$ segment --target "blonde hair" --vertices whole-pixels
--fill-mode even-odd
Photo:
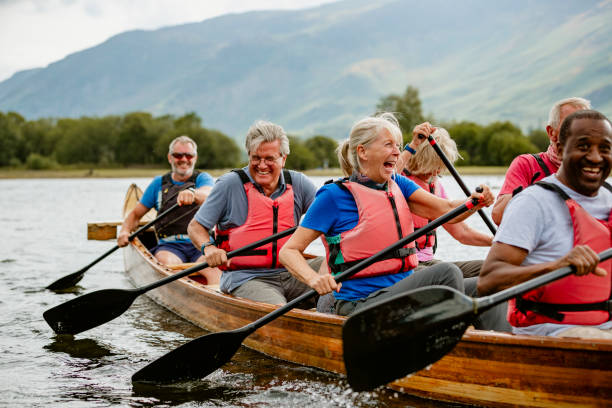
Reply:
[[[361,145],[367,148],[371,143],[377,139],[383,129],[387,130],[396,140],[399,146],[402,142],[402,135],[397,118],[391,113],[387,112],[383,112],[360,120],[354,124],[347,139],[341,143],[336,150],[339,162],[344,174],[349,177],[355,170],[360,171],[360,164],[357,151],[357,147]]]
[[[412,174],[417,176],[428,175],[432,174],[439,170],[444,170],[445,166],[443,162],[435,151],[428,142],[424,141],[417,148],[415,154],[410,156],[405,168]],[[432,135],[438,145],[451,163],[454,163],[457,159],[461,157],[457,149],[456,143],[450,136],[446,129],[438,127]]]

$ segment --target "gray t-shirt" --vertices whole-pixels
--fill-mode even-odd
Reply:
[[[248,212],[248,203],[243,184],[238,174],[234,172],[229,172],[220,177],[216,182],[210,194],[207,199],[195,215],[194,219],[207,229],[211,229],[218,224],[223,229],[233,228],[242,225],[246,220]],[[294,220],[297,226],[301,218],[315,198],[316,186],[303,174],[289,169],[294,195]],[[252,269],[249,270],[223,271],[220,282],[220,289],[226,293],[230,293],[248,280],[258,276],[268,276],[277,274],[285,269]],[[278,187],[270,197],[273,199],[283,194],[286,189],[284,175],[281,173]],[[255,184],[247,165],[243,169],[253,183]]]
[[[569,210],[561,197],[556,193],[537,186],[531,186],[512,198],[506,209],[500,226],[493,241],[511,245],[525,249],[529,252],[521,265],[529,265],[552,261],[566,255],[573,247],[574,234]],[[605,188],[601,188],[596,196],[591,197],[580,194],[561,183],[554,174],[542,180],[557,185],[595,218],[607,221],[612,207],[612,193]],[[557,332],[573,326],[548,323],[512,329],[516,334],[524,334],[553,335]]]

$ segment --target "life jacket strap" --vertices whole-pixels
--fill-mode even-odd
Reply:
[[[565,316],[562,312],[572,312],[595,311],[605,311],[612,315],[612,300],[609,299],[601,302],[574,304],[561,304],[540,302],[536,302],[519,297],[516,297],[516,306],[519,311],[524,314],[529,311],[543,315],[558,321],[563,321]]]

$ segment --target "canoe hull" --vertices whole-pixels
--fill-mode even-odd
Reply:
[[[490,406],[531,406],[535,407],[612,406],[612,341],[559,339],[468,330],[461,341],[451,353],[427,369],[389,384],[393,389],[413,395],[436,400]],[[267,355],[300,364],[338,373],[344,373],[341,330],[344,318],[310,311],[294,310],[259,329],[245,340],[244,345]],[[230,330],[244,326],[274,310],[275,306],[224,295],[189,278],[184,278],[146,293],[159,304],[196,325],[213,332]],[[142,286],[165,277],[174,272],[156,261],[137,239],[124,250],[126,272],[136,286]]]

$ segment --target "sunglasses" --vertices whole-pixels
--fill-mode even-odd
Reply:
[[[189,160],[193,159],[195,156],[194,154],[190,153],[175,153],[177,152],[170,154],[176,159],[182,159],[183,157]]]

